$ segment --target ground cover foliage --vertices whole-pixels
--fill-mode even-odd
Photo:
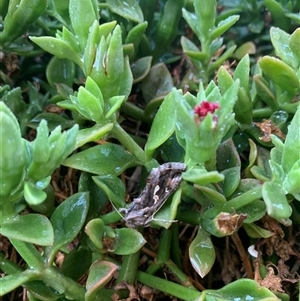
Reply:
[[[0,207],[1,263],[0,294],[4,300],[181,300],[194,301],[253,300],[297,300],[299,295],[300,236],[300,112],[299,103],[300,81],[300,3],[296,0],[233,1],[167,0],[148,1],[144,0],[73,0],[65,1],[1,0],[0,63]]]

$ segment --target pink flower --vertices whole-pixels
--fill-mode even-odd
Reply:
[[[212,113],[213,114],[216,110],[220,108],[220,107],[219,103],[215,102],[202,101],[200,105],[196,105],[194,108],[194,114],[198,115],[198,117],[205,117],[208,113]]]

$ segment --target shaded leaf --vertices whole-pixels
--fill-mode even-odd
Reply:
[[[46,76],[48,81],[50,85],[54,87],[56,83],[63,84],[64,84],[70,87],[72,87],[75,74],[75,67],[74,62],[71,61],[67,59],[60,59],[56,57],[53,57],[47,66],[46,72]]]
[[[149,72],[151,67],[152,57],[150,56],[146,57],[144,57],[139,59],[132,64],[131,65],[131,69],[133,76],[133,82],[134,84],[141,81],[142,80],[146,77]]]
[[[70,128],[75,124],[75,120],[69,120],[57,114],[51,113],[42,113],[37,115],[32,119],[28,122],[25,124],[29,127],[36,129],[42,120],[45,119],[47,122],[47,124],[49,131],[53,131],[57,126],[61,126],[61,129],[64,130],[68,128]]]
[[[161,63],[157,64],[150,69],[150,71],[147,76],[142,82],[142,91],[144,98],[147,103],[154,99],[161,98],[165,97],[171,90],[173,87],[173,81],[172,77],[165,64]]]
[[[243,227],[245,230],[248,236],[252,238],[266,238],[270,237],[275,234],[274,233],[268,230],[262,228],[254,224],[244,224]]]
[[[74,250],[65,256],[64,260],[60,269],[61,273],[70,278],[76,281],[86,273],[90,267],[90,266],[92,262],[92,254],[89,250],[83,249],[74,249]]]
[[[117,208],[124,207],[125,207],[126,203],[125,202],[125,188],[124,184],[121,179],[120,179],[116,176],[111,174],[107,174],[107,175],[96,176],[92,177],[92,178],[99,188],[103,190],[107,195],[108,197],[113,203]]]

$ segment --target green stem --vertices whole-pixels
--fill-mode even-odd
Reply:
[[[204,52],[208,57],[208,59],[202,62],[203,72],[200,73],[202,73],[201,78],[202,79],[205,86],[207,85],[209,77],[209,64],[211,60],[210,48],[210,44],[211,44],[210,40],[207,40],[202,43],[202,52]]]
[[[52,36],[52,33],[50,29],[49,31],[49,26],[47,26],[46,22],[40,18],[36,20],[36,22],[40,28],[41,27],[46,33],[46,35]],[[57,15],[56,12],[55,15]]]
[[[159,247],[156,259],[156,262],[159,264],[163,264],[167,262],[169,260],[170,256],[170,245],[172,236],[172,232],[170,230],[166,229],[162,229],[160,237],[160,240]]]
[[[64,293],[66,298],[69,299],[81,300],[85,300],[85,292],[86,292],[85,288],[70,278],[66,277],[62,274],[54,267],[48,267],[50,268],[46,268],[43,272],[43,282],[45,283],[60,293]]]
[[[44,262],[43,258],[34,245],[26,242],[21,241],[16,239],[11,239],[10,237],[10,241],[13,246],[30,268],[40,271],[44,270]]]
[[[133,104],[129,102],[124,102],[121,107],[121,111],[134,118],[137,120],[144,122],[148,122],[147,121],[144,116],[144,111],[140,108]]]
[[[8,274],[13,274],[15,273],[24,271],[23,269],[16,264],[7,259],[5,259],[5,255],[2,251],[1,253],[0,264],[0,268],[4,273],[10,275]],[[40,276],[39,278],[41,278]]]
[[[151,266],[150,264],[146,271],[148,273],[146,274],[150,274],[152,275],[159,271],[160,269],[161,271],[161,264],[160,266],[157,262],[153,262],[152,264],[151,262]]]
[[[127,133],[118,123],[115,123],[115,124],[111,132],[112,135],[129,151],[142,163],[146,163],[146,156],[144,151]]]
[[[140,255],[140,251],[136,252],[136,253],[129,255],[123,257],[123,260],[121,268],[119,275],[117,279],[117,284],[123,282],[125,282],[129,284],[134,284],[135,281],[138,268],[138,263]]]
[[[262,196],[262,186],[260,186],[252,189],[235,198],[230,200],[223,205],[222,207],[222,211],[225,212],[231,212],[232,210],[236,210],[242,207],[251,203],[256,200],[261,198]]]
[[[176,219],[185,223],[193,225],[199,225],[201,218],[200,213],[194,210],[186,209],[179,207],[177,211]]]
[[[120,213],[115,210],[111,212],[100,217],[104,223],[106,225],[107,225],[117,222],[122,218],[121,213]]]
[[[172,228],[172,234],[171,247],[171,251],[172,249],[170,256],[175,264],[181,269],[182,269],[182,258],[180,249],[179,236],[179,224],[177,223],[175,223]]]
[[[252,118],[255,119],[268,118],[272,115],[273,111],[273,110],[268,107],[264,108],[256,109],[253,110],[253,114]]]
[[[165,263],[165,265],[166,267],[172,275],[174,275],[178,282],[183,283],[181,284],[185,286],[183,287],[187,287],[196,291],[198,290],[191,284],[191,283],[188,276],[182,272],[181,268],[178,267],[173,261],[169,260]]]
[[[5,225],[5,222],[15,217],[17,214],[15,207],[15,205],[13,201],[10,200],[12,199],[6,198],[2,198],[1,196],[0,201],[0,224],[2,227],[4,223]]]
[[[27,270],[8,275],[5,276],[0,279],[0,288],[1,286],[0,296],[1,296],[5,295],[11,292],[17,288],[21,285],[28,289],[30,289],[30,284],[33,283],[41,278],[41,275],[35,271],[30,269],[27,269]],[[27,285],[25,284],[23,283],[27,283]]]
[[[176,283],[168,281],[158,277],[142,272],[139,271],[137,275],[137,280],[143,284],[158,290],[159,291],[173,296],[183,300],[186,301],[192,301],[197,299],[201,297],[201,292],[199,292],[193,289],[185,287]]]
[[[21,256],[26,262],[30,267],[34,273],[32,280],[39,279],[43,281],[47,285],[58,291],[60,293],[65,294],[66,298],[80,300],[84,300],[84,296],[86,291],[85,288],[80,285],[76,282],[70,278],[66,277],[62,274],[54,267],[45,267],[41,256],[34,246],[31,244],[16,240],[9,239],[11,242]],[[2,261],[1,266],[9,273],[16,271],[20,271],[20,268],[7,261]]]

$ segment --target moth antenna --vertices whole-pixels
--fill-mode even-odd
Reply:
[[[152,221],[160,222],[169,223],[176,223],[179,221],[177,220],[169,220],[163,219],[155,218],[153,214]]]
[[[111,200],[110,201],[111,204],[115,210],[119,215],[120,217],[121,215],[121,217],[124,221],[124,217],[117,208]],[[120,209],[124,209],[126,208],[122,208]]]

